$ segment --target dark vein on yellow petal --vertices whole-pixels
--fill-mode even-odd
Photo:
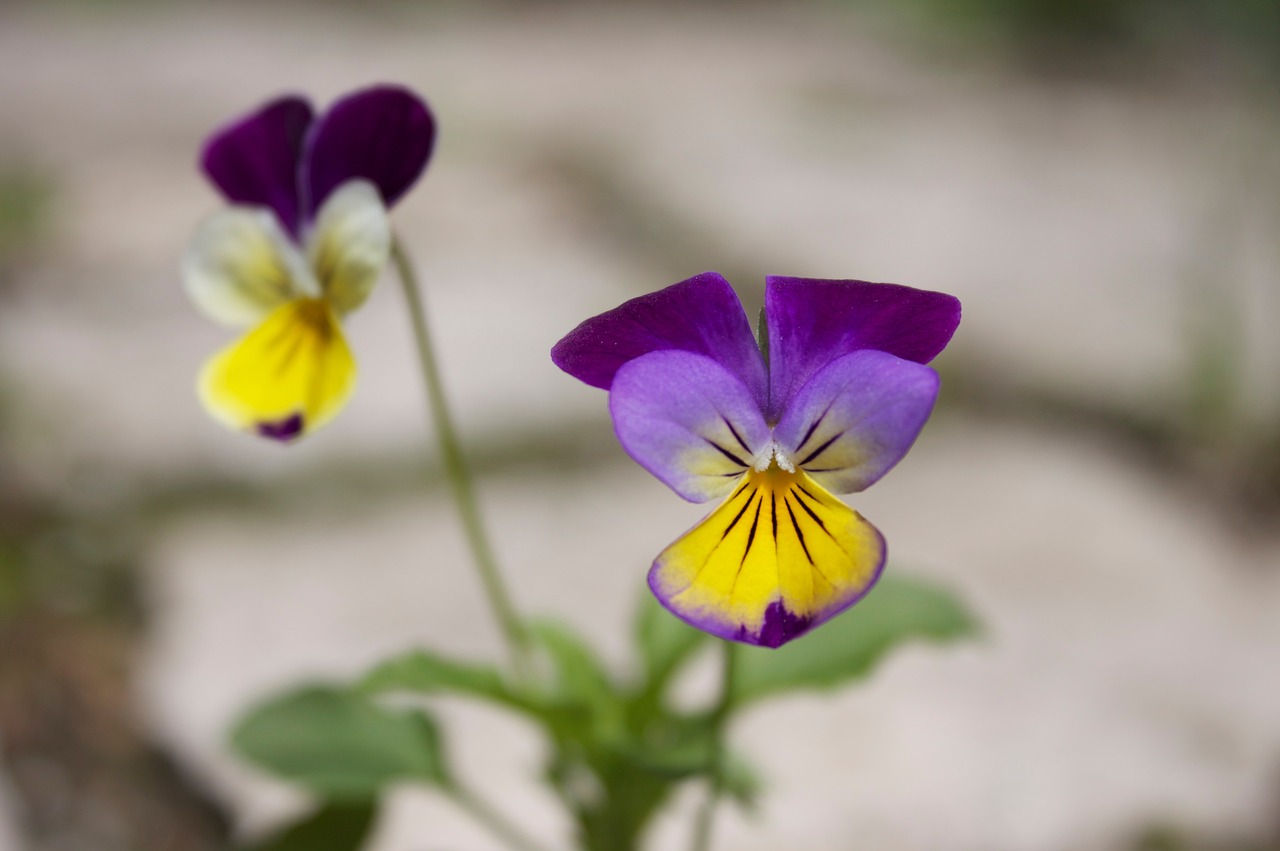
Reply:
[[[776,504],[776,493],[771,491],[771,511],[772,533],[775,543],[775,552],[776,550],[778,527]]]
[[[722,544],[743,515],[751,505],[752,499],[748,497],[748,500],[735,516],[722,533],[720,541]]]
[[[825,533],[834,540],[834,537],[826,527],[824,523],[800,496],[796,493],[796,501],[800,506],[814,521],[822,530]],[[799,489],[811,498],[815,498],[801,487]]]
[[[811,566],[816,566],[813,558],[808,549],[806,541],[803,533],[788,499],[784,497],[784,505],[786,508],[793,528],[796,534],[798,540]]]
[[[761,498],[761,502],[757,506],[756,511],[751,528],[750,528],[747,541],[739,567],[739,575],[744,565],[753,544],[757,529],[763,500]]]
[[[856,560],[839,539],[831,531],[827,529],[824,523],[796,492],[796,501],[840,550],[848,560],[850,564],[854,564]],[[801,492],[821,505],[821,500],[810,493],[801,485],[796,485],[795,489]],[[823,574],[824,578],[831,584],[833,588],[838,587]]]
[[[680,593],[694,585],[709,565],[716,551],[725,541],[731,530],[750,507],[757,493],[753,490],[748,490],[744,484],[743,490],[739,491],[749,493],[747,501],[722,534],[721,538],[711,549],[698,569],[690,579]],[[730,500],[736,498],[736,493]]]
[[[739,580],[754,541],[760,517],[760,513],[763,503],[763,497],[757,505],[756,511],[743,554],[742,559],[737,570],[732,584],[728,594],[727,599],[731,605],[736,592],[736,586]]]
[[[296,357],[306,341],[303,335],[298,335],[289,340],[288,348],[279,354],[276,360],[275,367],[275,373],[277,377],[282,376]]]

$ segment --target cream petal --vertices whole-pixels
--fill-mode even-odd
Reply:
[[[318,288],[299,252],[270,211],[264,208],[233,206],[208,218],[196,231],[182,265],[184,286],[196,306],[212,320],[231,326],[244,327],[262,320],[275,309],[291,300],[319,295]]]
[[[391,229],[385,208],[375,186],[366,179],[348,181],[331,194],[319,211],[307,243],[310,265],[324,295],[339,314],[349,313],[363,304],[375,285],[388,261],[391,244]]]

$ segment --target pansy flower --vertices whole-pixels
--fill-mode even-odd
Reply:
[[[196,233],[183,264],[184,285],[197,306],[214,321],[250,330],[207,362],[198,380],[199,397],[213,416],[232,427],[283,441],[293,440],[331,419],[344,404],[354,386],[356,366],[341,329],[341,319],[364,303],[388,261],[392,238],[387,211],[419,177],[430,155],[435,137],[435,121],[423,101],[404,87],[378,86],[348,94],[317,118],[307,100],[292,96],[279,98],[217,130],[203,146],[202,170],[232,205],[205,221]]]
[[[557,366],[588,384],[608,390],[610,411],[619,441],[632,458],[687,501],[702,502],[724,497],[719,507],[659,555],[649,573],[649,586],[666,607],[693,626],[726,639],[776,648],[816,627],[861,599],[877,581],[885,563],[886,545],[877,529],[833,495],[861,491],[879,479],[906,454],[932,411],[940,380],[927,363],[944,348],[959,323],[960,305],[953,296],[887,284],[778,277],[767,278],[762,353],[735,292],[720,274],[705,273],[582,322],[552,349]]]

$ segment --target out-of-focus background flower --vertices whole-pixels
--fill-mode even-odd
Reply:
[[[546,358],[550,344],[584,317],[708,268],[726,273],[754,311],[767,273],[892,281],[959,294],[966,320],[939,365],[945,381],[939,412],[899,471],[851,502],[888,535],[892,568],[952,585],[987,625],[979,643],[899,652],[860,690],[757,709],[733,733],[770,779],[760,814],[725,818],[722,848],[911,851],[1255,851],[1280,848],[1280,176],[1280,7],[1271,0],[816,0],[786,3],[222,3],[62,0],[0,7],[0,848],[204,851],[272,825],[304,804],[228,756],[224,731],[245,705],[302,677],[343,676],[416,643],[471,656],[500,652],[435,467],[399,293],[386,285],[349,325],[363,375],[350,408],[332,425],[290,450],[224,432],[199,411],[191,387],[200,361],[226,338],[186,303],[176,269],[191,231],[220,202],[193,168],[198,144],[214,125],[280,91],[308,91],[321,102],[368,81],[402,81],[426,95],[441,121],[440,146],[423,182],[395,213],[427,282],[430,314],[505,567],[526,608],[563,614],[623,663],[626,621],[652,556],[701,515],[630,463],[612,441],[603,395],[565,377]],[[464,773],[546,837],[564,830],[535,781],[537,743],[515,721],[446,703]],[[494,847],[438,799],[408,789],[394,795],[374,843],[377,851]],[[656,828],[652,848],[680,847],[692,797]]]

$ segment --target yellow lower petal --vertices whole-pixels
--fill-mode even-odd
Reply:
[[[886,549],[880,533],[857,513],[821,488],[804,472],[787,472],[775,466],[763,472],[750,469],[728,500],[657,558],[648,578],[654,593],[669,609],[694,626],[727,639],[775,647],[795,638],[856,602],[874,585],[883,567]]]
[[[291,301],[274,310],[259,326],[209,360],[200,375],[198,390],[202,402],[214,417],[234,428],[288,441],[324,424],[341,409],[354,387],[356,365],[331,308],[321,299]]]

